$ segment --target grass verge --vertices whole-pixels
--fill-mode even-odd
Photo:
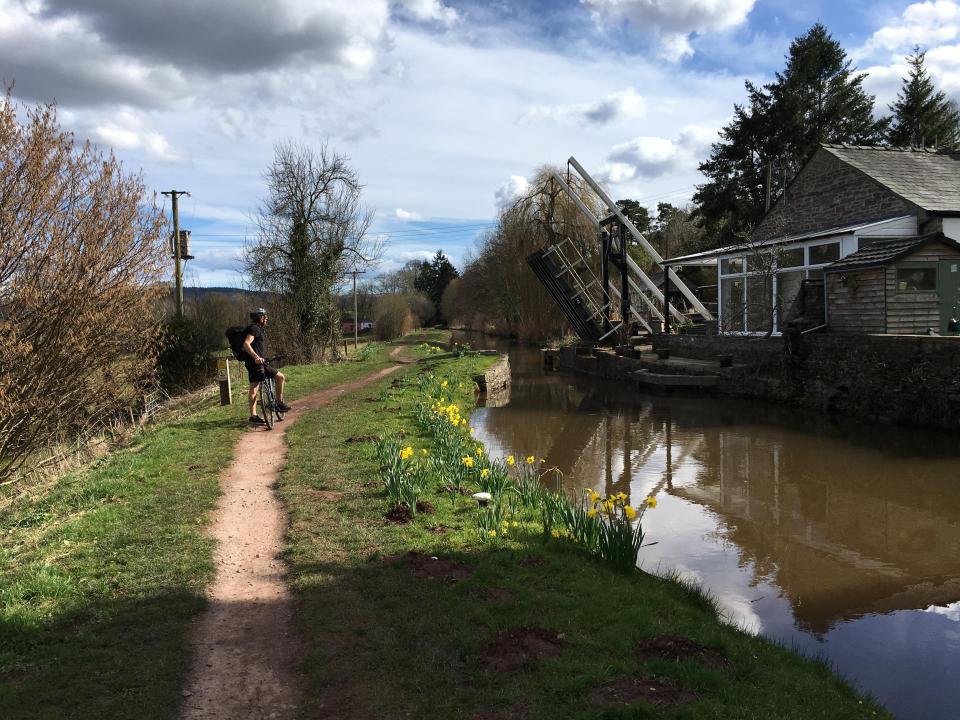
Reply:
[[[306,678],[307,716],[314,718],[529,718],[889,718],[885,710],[860,696],[822,665],[719,622],[711,600],[696,589],[642,573],[616,574],[568,540],[544,540],[539,527],[529,523],[510,531],[508,537],[482,542],[472,499],[431,488],[426,498],[436,511],[419,513],[408,525],[386,520],[388,506],[371,444],[347,441],[378,434],[406,431],[404,442],[417,450],[430,444],[413,423],[412,409],[419,398],[413,384],[393,379],[344,397],[336,405],[303,418],[288,434],[290,451],[280,490],[291,516],[287,556],[299,601],[297,623],[308,647],[302,665]],[[490,360],[479,357],[439,362],[456,388]],[[455,400],[463,408],[472,398],[465,389]],[[671,639],[673,650],[663,650],[664,638]],[[411,378],[420,368],[410,368],[403,378]]]
[[[223,408],[208,401],[194,414],[178,422],[153,427],[139,435],[129,447],[106,456],[88,468],[62,476],[41,498],[15,503],[0,512],[0,719],[26,718],[175,718],[180,704],[182,682],[189,663],[188,633],[190,621],[204,605],[204,590],[213,577],[212,542],[202,533],[219,494],[218,476],[231,460],[235,443],[246,428],[246,377],[234,384],[234,404]],[[370,346],[362,362],[284,368],[290,382],[287,398],[293,400],[315,390],[353,380],[390,364],[385,345]]]

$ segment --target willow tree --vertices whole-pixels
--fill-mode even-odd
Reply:
[[[341,312],[336,293],[350,270],[366,266],[378,257],[381,246],[367,235],[372,215],[361,203],[362,188],[357,173],[349,166],[349,158],[332,150],[324,143],[318,150],[288,141],[276,146],[274,160],[265,172],[268,193],[258,213],[258,236],[247,248],[245,263],[252,285],[274,297],[271,317],[279,342],[274,344],[298,360],[311,361],[337,356],[341,332]]]

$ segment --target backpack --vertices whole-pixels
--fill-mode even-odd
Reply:
[[[250,357],[245,351],[243,347],[247,333],[248,326],[231,326],[226,329],[225,334],[234,357],[240,361],[251,361]]]

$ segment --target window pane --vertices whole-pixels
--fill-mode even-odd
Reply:
[[[721,260],[721,274],[734,274],[743,272],[743,260],[742,256],[737,258],[729,258]]]
[[[780,273],[777,275],[778,311],[778,326],[782,331],[784,321],[792,317],[791,312],[800,292],[805,273],[802,271]]]
[[[768,250],[753,253],[747,256],[747,267],[749,272],[770,272],[773,268],[775,260],[775,254]]]
[[[830,243],[828,244],[812,246],[809,249],[811,265],[822,264],[832,262],[840,258],[840,243]]]
[[[770,276],[750,276],[747,281],[747,331],[766,332],[771,329],[772,307],[772,280]]]
[[[723,331],[743,331],[744,291],[744,279],[721,279],[721,290],[722,312],[721,323]]]
[[[897,268],[897,290],[905,292],[916,291],[935,291],[937,273],[935,268]]]
[[[795,267],[804,265],[804,252],[802,247],[797,248],[793,248],[781,251],[779,259],[779,267]]]

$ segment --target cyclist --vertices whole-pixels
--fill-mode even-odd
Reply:
[[[246,328],[243,349],[249,357],[245,362],[249,380],[249,405],[250,415],[249,422],[256,425],[262,425],[266,423],[256,412],[256,402],[260,383],[267,377],[274,378],[276,385],[276,409],[280,412],[289,412],[290,408],[282,401],[285,378],[283,374],[266,363],[264,346],[265,338],[265,328],[268,321],[267,311],[263,308],[258,308],[250,313],[251,324]]]

